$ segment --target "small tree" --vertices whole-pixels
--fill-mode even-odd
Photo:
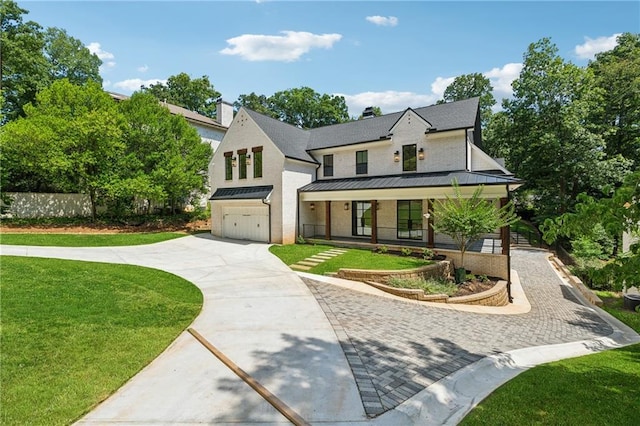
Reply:
[[[483,187],[481,186],[476,189],[471,197],[467,198],[462,196],[457,180],[454,180],[452,185],[455,197],[446,196],[446,200],[437,200],[434,207],[434,222],[432,226],[435,232],[441,233],[449,236],[454,240],[461,255],[460,268],[464,266],[464,255],[471,245],[483,235],[514,223],[520,218],[514,213],[514,205],[510,202],[499,209],[489,200],[481,198]]]

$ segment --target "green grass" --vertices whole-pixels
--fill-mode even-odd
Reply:
[[[185,233],[171,232],[156,232],[154,233],[129,233],[107,234],[85,234],[23,233],[0,233],[0,243],[8,245],[53,246],[64,247],[89,247],[112,246],[142,245],[155,243],[169,240],[177,238],[184,237]]]
[[[397,278],[391,277],[387,284],[390,286],[398,288],[421,289],[427,294],[445,294],[452,297],[459,289],[455,283],[444,279],[437,279],[433,278],[429,279],[415,278],[412,279],[408,278]]]
[[[625,425],[638,424],[638,414],[640,410],[640,343],[586,356],[540,365],[524,372],[499,388],[477,406],[460,424],[465,425],[512,425],[516,424],[539,425]],[[640,333],[640,314],[622,309],[621,297],[602,291],[599,295],[605,303],[604,309]]]
[[[347,252],[324,262],[308,270],[309,273],[322,275],[331,272],[336,272],[341,268],[365,269],[380,270],[398,270],[415,268],[433,263],[432,261],[427,261],[411,257],[404,257],[392,255],[375,253],[369,250],[355,249],[346,249]],[[321,245],[293,244],[291,245],[273,246],[269,248],[271,252],[282,260],[285,264],[290,265],[313,255],[335,248],[334,246]]]
[[[165,349],[196,317],[202,307],[202,294],[195,286],[183,279],[162,271],[128,265],[119,265],[63,260],[2,256],[0,273],[2,341],[0,379],[1,425],[41,425],[70,424],[116,390]]]

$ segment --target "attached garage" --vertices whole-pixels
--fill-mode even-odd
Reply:
[[[212,206],[212,232],[216,235],[226,238],[264,242],[270,242],[270,217],[269,198],[274,186],[258,186],[250,187],[218,188],[210,199]]]

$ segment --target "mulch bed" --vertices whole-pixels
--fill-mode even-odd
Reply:
[[[210,221],[206,220],[200,220],[181,225],[171,224],[164,224],[156,222],[148,224],[136,225],[109,225],[97,223],[93,224],[89,223],[80,225],[22,225],[8,224],[4,223],[0,224],[0,232],[5,233],[57,233],[80,234],[104,234],[127,233],[152,232],[183,232],[187,233],[210,230]]]

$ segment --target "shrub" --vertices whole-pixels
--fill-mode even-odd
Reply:
[[[401,254],[405,256],[410,256],[412,254],[412,250],[406,247],[401,249]]]
[[[426,279],[420,278],[403,278],[391,277],[387,283],[389,286],[397,288],[422,289],[427,294],[444,294],[451,296],[457,292],[458,288],[452,281],[441,278],[430,278]]]
[[[434,251],[428,248],[424,248],[422,251],[423,258],[426,260],[427,259],[432,259],[434,256]]]
[[[305,239],[302,235],[298,235],[297,239],[297,243],[300,244],[306,244],[306,240]]]
[[[388,252],[388,247],[385,245],[380,245],[382,246],[378,246],[377,249],[378,253],[384,254]]]

